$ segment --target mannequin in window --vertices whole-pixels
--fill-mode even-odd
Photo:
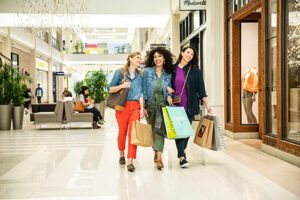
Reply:
[[[257,124],[257,120],[252,110],[253,103],[254,103],[256,99],[256,95],[258,91],[258,73],[255,66],[249,66],[244,73],[241,80],[242,97],[242,101],[243,105],[247,118],[248,123],[251,124]]]

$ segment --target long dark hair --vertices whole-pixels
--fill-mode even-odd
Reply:
[[[171,52],[166,49],[161,47],[158,47],[152,50],[146,55],[146,60],[145,58],[144,65],[147,67],[153,67],[155,65],[154,62],[154,54],[157,53],[163,56],[165,60],[164,64],[163,65],[164,70],[169,74],[173,73],[173,57],[174,57]]]
[[[83,95],[86,99],[87,95],[84,94],[84,91],[88,89],[88,87],[87,86],[83,86],[82,85],[80,94],[83,94]]]
[[[198,59],[198,55],[196,51],[193,47],[189,46],[185,47],[181,50],[181,51],[178,58],[177,63],[178,64],[180,63],[182,59],[182,55],[180,55],[188,49],[192,49],[194,53],[194,55],[192,59],[188,64],[190,64],[192,66],[199,68]]]

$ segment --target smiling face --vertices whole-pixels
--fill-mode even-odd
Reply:
[[[141,55],[137,55],[133,57],[131,57],[129,58],[130,62],[130,64],[135,65],[133,66],[139,67],[141,65],[141,61],[142,61]]]
[[[163,66],[165,60],[164,56],[160,54],[157,52],[155,52],[153,58],[154,60],[153,61],[156,66],[159,67]]]
[[[85,90],[84,91],[84,95],[88,95],[89,91],[88,93],[88,89],[87,89]]]
[[[192,60],[194,56],[194,52],[193,49],[189,48],[188,48],[183,52],[181,52],[182,60],[188,63]]]

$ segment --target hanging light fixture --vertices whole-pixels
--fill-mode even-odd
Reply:
[[[19,27],[28,27],[41,29],[50,28],[71,28],[86,27],[86,21],[84,13],[87,9],[87,0],[25,0],[16,0],[18,10],[17,17],[17,22]]]

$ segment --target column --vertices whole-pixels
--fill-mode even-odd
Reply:
[[[10,32],[10,28],[8,28],[7,36],[3,38],[2,51],[3,55],[10,59],[11,59],[11,43]]]
[[[71,40],[69,28],[68,30],[67,28],[64,34],[65,35],[64,39],[65,37],[65,44],[66,42],[65,46],[66,50],[66,54],[71,53],[70,42]]]
[[[34,38],[33,42],[34,40],[34,48],[31,52],[31,64],[30,66],[31,70],[31,74],[30,74],[32,79],[32,83],[31,88],[32,94],[35,96],[35,90],[37,86],[36,75],[37,71],[36,73],[36,33],[33,29],[32,33],[32,37]],[[36,104],[37,103],[37,99],[35,98],[32,101],[33,104]]]
[[[49,59],[48,60],[48,103],[53,103],[53,78],[52,71],[53,55],[53,51],[52,42],[49,42],[50,55],[51,55]],[[52,32],[50,29],[48,36],[48,41],[52,41]]]
[[[78,40],[77,34],[73,32],[72,35],[72,52],[77,52],[75,50],[75,46]]]
[[[58,101],[61,100],[62,95],[64,88],[64,76],[58,76],[56,77],[57,85],[57,99]],[[58,67],[57,71],[61,71],[60,72],[64,71],[63,68],[63,64],[59,64]]]
[[[206,19],[207,19],[206,24],[207,24],[206,31],[206,49],[205,47],[206,55],[206,66],[204,69],[204,74],[206,90],[208,95],[208,100],[213,110],[213,113],[219,117],[221,121],[221,127],[224,127],[224,79],[224,18],[224,1],[216,0],[207,0]]]
[[[171,30],[172,28],[171,35],[171,51],[175,56],[179,55],[180,51],[180,30],[179,26],[180,22],[180,14],[172,14],[171,18]]]

